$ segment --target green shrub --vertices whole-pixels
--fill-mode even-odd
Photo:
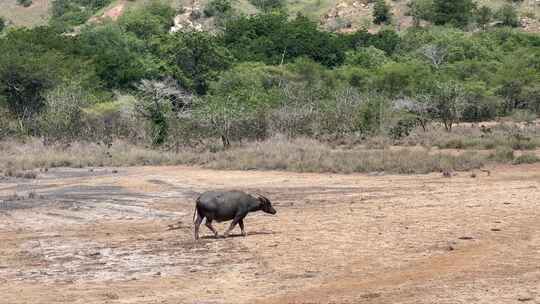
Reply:
[[[221,16],[223,16],[231,12],[233,8],[230,0],[210,0],[206,6],[203,11],[206,17]]]
[[[249,0],[249,2],[259,9],[263,11],[264,12],[269,12],[275,10],[284,10],[286,7],[286,1],[284,0]]]
[[[373,12],[374,23],[377,24],[389,23],[391,20],[391,14],[389,5],[387,4],[385,0],[377,0],[375,3],[374,7]]]

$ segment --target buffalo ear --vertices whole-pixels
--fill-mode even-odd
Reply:
[[[270,201],[265,197],[259,194],[257,194],[258,198],[259,201],[266,205],[266,204],[270,205]]]

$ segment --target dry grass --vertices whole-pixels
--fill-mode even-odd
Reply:
[[[101,145],[77,142],[68,146],[58,145],[44,146],[39,140],[30,140],[24,143],[12,141],[0,143],[0,169],[6,172],[19,172],[36,168],[65,167],[129,166],[142,165],[192,165],[215,169],[262,170],[280,170],[300,172],[331,172],[342,173],[365,172],[385,172],[405,174],[422,173],[445,170],[466,170],[480,167],[486,163],[486,157],[473,152],[456,155],[438,153],[433,155],[428,149],[406,148],[398,150],[356,148],[348,150],[340,150],[310,139],[299,139],[292,141],[281,138],[275,138],[264,142],[251,143],[224,151],[213,152],[188,150],[176,153],[145,148],[117,142],[109,149]]]
[[[427,132],[417,129],[409,136],[400,141],[401,145],[410,145],[435,146],[444,149],[493,149],[503,146],[511,148],[515,150],[532,150],[540,147],[540,125],[520,125],[513,123],[502,123],[483,130],[479,126],[472,127],[468,125],[457,126],[451,133],[445,131],[441,128],[430,128]]]
[[[247,170],[252,169],[293,171],[298,172],[329,172],[342,173],[365,172],[386,172],[403,174],[424,173],[446,170],[465,170],[481,167],[484,163],[484,159],[479,155],[473,152],[462,154],[457,156],[444,154],[431,154],[428,149],[410,149],[404,148],[399,151],[382,149],[365,149],[335,150],[314,140],[304,139],[289,141],[278,139],[274,139],[266,142],[252,144],[238,149],[223,152],[208,164],[209,167],[219,169],[232,169]]]

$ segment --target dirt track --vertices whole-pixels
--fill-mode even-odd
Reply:
[[[465,172],[448,179],[436,174],[416,176],[390,176],[301,174],[281,172],[260,172],[214,171],[183,167],[154,167],[120,168],[118,173],[112,173],[112,169],[57,169],[41,174],[36,180],[0,179],[0,303],[540,303],[540,165],[492,167],[491,177],[479,171],[474,179]],[[245,223],[249,236],[224,239],[205,238],[198,242],[193,242],[191,226],[194,199],[200,191],[218,188],[233,188],[263,193],[272,199],[278,210],[277,217],[260,214],[250,215]],[[167,230],[168,225],[179,221],[179,229]],[[225,223],[217,228],[223,233]]]

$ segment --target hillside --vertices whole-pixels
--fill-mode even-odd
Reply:
[[[361,27],[367,27],[375,31],[378,27],[372,24],[372,13],[373,5],[367,0],[342,0],[338,1],[324,0],[287,0],[287,9],[292,16],[301,13],[315,20],[320,21],[321,26],[332,31],[351,31]],[[26,8],[17,4],[17,0],[5,0],[0,2],[0,15],[16,26],[34,26],[46,23],[50,13],[51,0],[34,0],[31,6]],[[519,8],[525,30],[536,32],[540,30],[540,7],[535,0],[524,0]],[[104,17],[116,18],[128,9],[142,6],[153,0],[115,0],[109,6],[97,12],[92,19],[95,20]],[[389,1],[394,17],[393,25],[398,29],[407,28],[412,22],[411,17],[406,16],[408,1]],[[192,4],[197,9],[202,10],[209,0],[167,0],[174,8],[191,10]],[[234,5],[239,12],[250,14],[258,10],[246,0],[234,0]],[[479,5],[487,5],[495,10],[504,4],[506,0],[478,0]]]

